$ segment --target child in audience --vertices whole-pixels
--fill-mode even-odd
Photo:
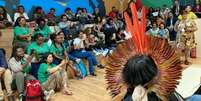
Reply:
[[[159,30],[158,36],[165,39],[169,40],[169,32],[167,28],[166,29],[164,23],[162,23],[158,26],[160,27]]]

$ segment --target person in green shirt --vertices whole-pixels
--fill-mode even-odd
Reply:
[[[50,52],[53,53],[54,57],[55,55],[54,63],[58,65],[63,59],[67,59],[68,55],[67,52],[67,48],[64,46],[63,41],[63,37],[61,37],[61,34],[63,34],[63,32],[60,32],[54,36],[52,40],[53,40],[53,41],[50,47]]]
[[[32,71],[32,75],[34,75],[37,79],[37,72],[40,65],[40,61],[42,60],[42,56],[47,53],[49,52],[49,48],[48,44],[44,42],[44,38],[42,34],[38,33],[40,34],[35,35],[34,38],[34,42],[31,43],[27,48],[27,54],[28,54],[30,55],[33,50],[35,54],[34,57],[34,59],[32,61],[32,68],[33,66]]]
[[[31,35],[30,30],[26,24],[26,19],[23,17],[19,17],[16,22],[14,28],[14,40],[13,44],[14,46],[17,45],[24,45],[22,46],[26,47],[30,44],[32,33]]]
[[[20,101],[22,101],[23,98],[25,82],[27,82],[29,80],[34,80],[35,78],[31,75],[29,74],[31,69],[31,64],[32,56],[29,56],[25,54],[24,49],[22,46],[15,46],[13,49],[12,57],[8,60],[10,61],[8,62],[12,72],[13,76],[13,80],[12,85],[16,86],[17,90],[20,95],[19,96]]]
[[[62,90],[62,93],[68,95],[72,95],[72,93],[68,86],[67,79],[67,73],[62,66],[62,65],[66,64],[66,60],[64,60],[58,65],[53,64],[53,54],[49,53],[45,55],[44,55],[43,59],[43,63],[41,64],[39,69],[38,72],[38,78],[41,84],[42,88],[43,91],[60,90]]]
[[[42,34],[46,42],[47,41],[48,41],[51,33],[52,33],[49,27],[46,23],[45,19],[41,18],[39,19],[37,19],[36,23],[39,25],[35,27],[33,35],[34,37],[36,34],[40,34],[38,33]]]

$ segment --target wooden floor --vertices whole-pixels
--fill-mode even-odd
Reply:
[[[104,69],[96,69],[97,77],[91,77],[89,76],[82,80],[70,80],[70,86],[73,92],[73,95],[71,96],[63,95],[60,93],[56,93],[51,101],[111,101],[111,97],[109,95],[107,90],[106,89],[106,82],[104,78],[104,73],[105,73]],[[12,39],[13,37],[11,33],[12,33],[12,30],[6,30],[8,31],[3,30],[3,36],[4,37],[0,38],[0,48],[5,48],[7,53],[7,57],[10,57],[10,55],[12,47]],[[196,65],[201,68],[201,59],[193,59],[191,60],[194,64],[198,64]]]

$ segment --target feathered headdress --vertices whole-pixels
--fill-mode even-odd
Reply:
[[[157,66],[159,72],[157,76],[157,82],[153,84],[151,84],[152,86],[148,88],[148,91],[153,92],[155,92],[158,97],[164,101],[167,101],[169,94],[175,90],[177,84],[179,83],[178,80],[181,76],[182,68],[180,65],[180,58],[173,47],[172,47],[168,44],[167,40],[159,38],[147,36],[145,33],[146,29],[146,12],[144,6],[142,9],[142,18],[140,23],[138,19],[136,7],[134,3],[131,3],[130,7],[131,5],[132,19],[125,11],[124,15],[127,27],[127,31],[131,33],[132,34],[132,38],[122,43],[117,46],[116,50],[114,50],[112,54],[111,53],[107,59],[106,72],[106,78],[108,86],[107,89],[110,90],[111,95],[114,97],[121,93],[122,85],[124,82],[122,78],[122,71],[127,61],[132,57],[136,55],[149,55],[155,62]]]

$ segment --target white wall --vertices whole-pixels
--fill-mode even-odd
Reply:
[[[195,37],[197,44],[197,57],[201,57],[201,19],[197,19],[196,22],[198,29],[198,31],[196,31],[195,36]]]

